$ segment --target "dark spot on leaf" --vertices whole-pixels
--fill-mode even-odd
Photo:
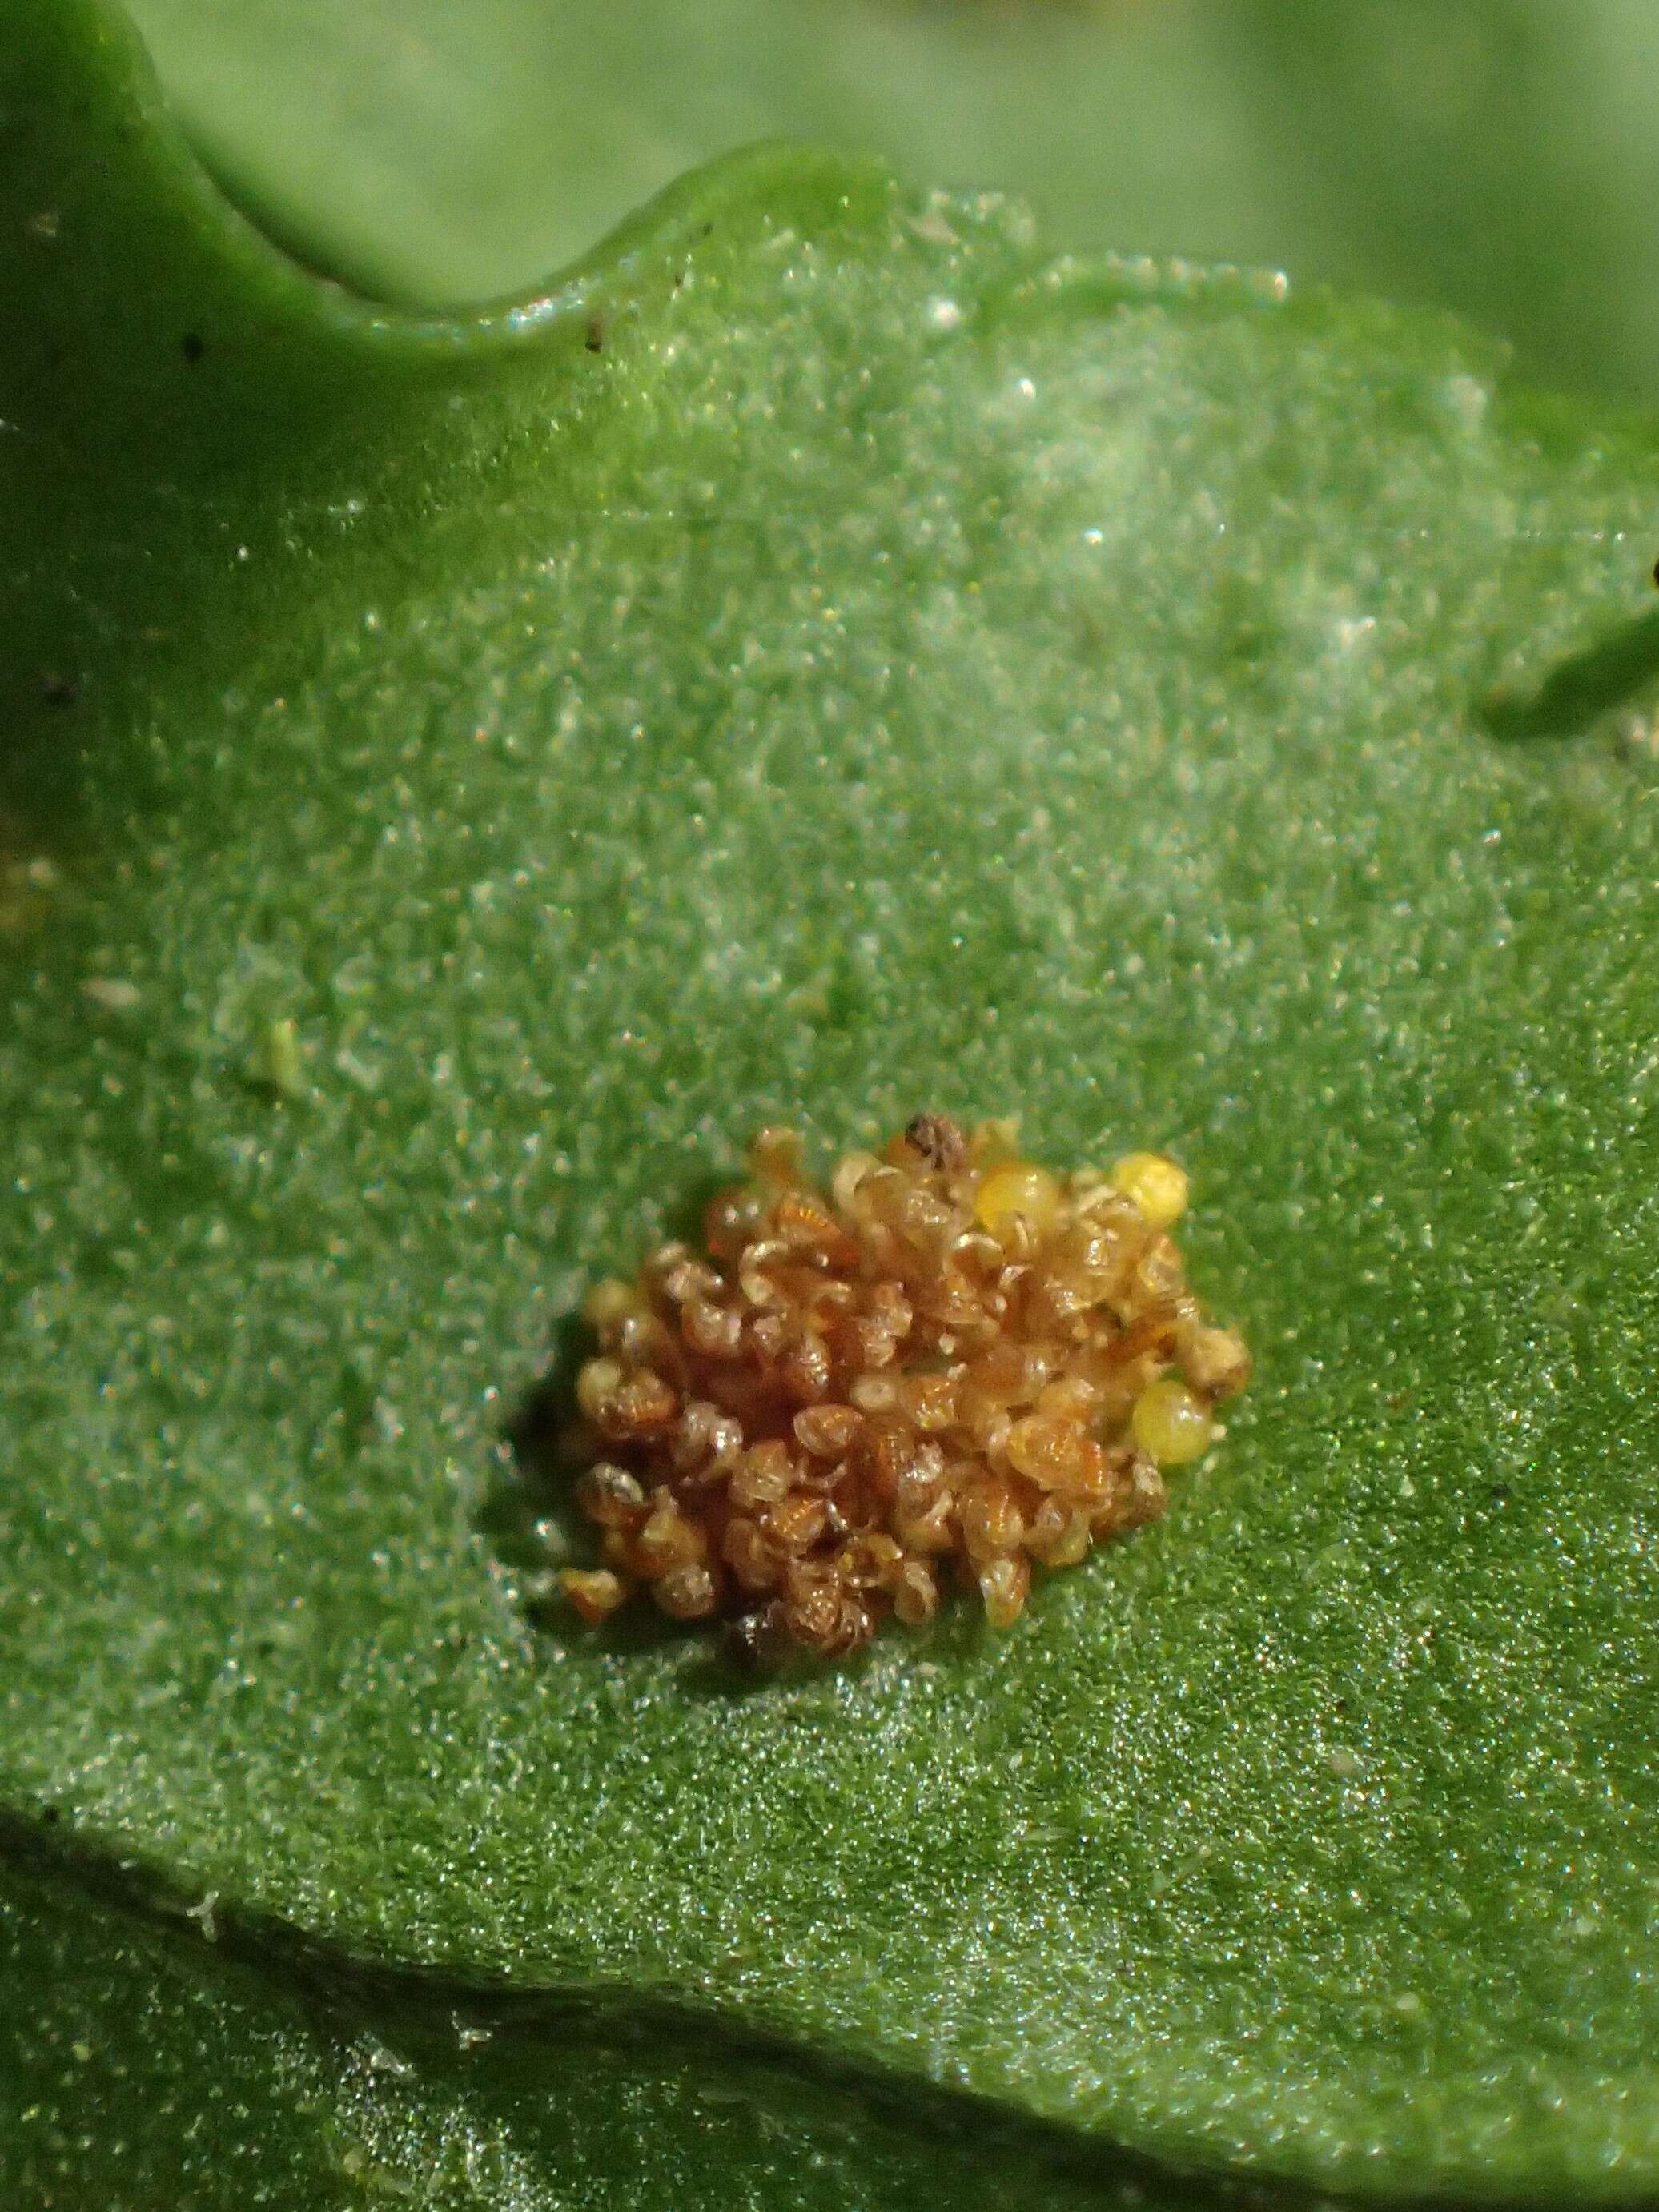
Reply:
[[[77,680],[56,672],[42,671],[40,681],[40,695],[46,703],[52,706],[66,708],[74,705],[79,697],[80,687]]]
[[[180,349],[186,364],[194,365],[201,361],[206,350],[204,340],[196,332],[188,332],[180,340]]]
[[[788,1631],[781,1606],[765,1607],[734,1618],[727,1623],[720,1641],[721,1655],[728,1663],[744,1672],[773,1674],[790,1656]]]
[[[602,317],[597,315],[590,319],[586,327],[584,343],[586,349],[595,355],[603,351],[605,338],[605,322]]]
[[[1492,1486],[1489,1495],[1492,1504],[1496,1507],[1501,1508],[1505,1506],[1510,1502],[1511,1493],[1508,1486],[1498,1483]]]
[[[904,1127],[905,1142],[934,1168],[945,1171],[955,1171],[967,1158],[966,1140],[961,1128],[946,1116],[937,1113],[923,1113],[914,1117]]]
[[[1633,702],[1659,682],[1659,610],[1650,610],[1620,624],[1574,652],[1560,655],[1534,682],[1501,686],[1488,692],[1482,706],[1488,729],[1501,740],[1521,740],[1568,737],[1583,730],[1601,715]]]

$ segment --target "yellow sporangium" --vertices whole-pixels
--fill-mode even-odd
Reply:
[[[1118,1158],[1108,1176],[1113,1187],[1133,1201],[1148,1222],[1156,1228],[1167,1228],[1187,1210],[1190,1182],[1183,1170],[1167,1157],[1146,1152],[1134,1152]]]

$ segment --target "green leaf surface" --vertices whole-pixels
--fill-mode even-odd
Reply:
[[[273,2002],[252,1974],[229,1969],[203,1977],[179,1944],[112,1920],[102,1904],[9,1864],[0,1881],[0,1969],[9,1996],[0,2034],[0,2119],[4,2128],[3,2172],[10,2201],[34,2207],[191,2205],[351,2203],[319,2143],[316,2120],[337,2094],[334,2066],[320,2065],[293,2009]]]
[[[131,1881],[89,1887],[11,1838],[14,1861],[0,1876],[0,1969],[10,1999],[0,2027],[0,2137],[10,2200],[30,2207],[140,2212],[159,2206],[356,2208],[410,2201],[439,2212],[566,2212],[574,2206],[696,2211],[902,2212],[936,2197],[973,2212],[1006,2203],[1010,2172],[1038,2212],[1227,2212],[1237,2194],[1164,2180],[1133,2160],[1109,2161],[1057,2130],[963,2111],[961,2100],[908,2091],[885,2098],[775,2046],[732,2054],[670,2021],[459,1990],[439,1994],[406,1976],[368,1980],[238,1941],[208,1907],[180,1913]]]
[[[1486,708],[1644,610],[1652,433],[1509,396],[1483,347],[1451,327],[1140,263],[1054,264],[1000,202],[915,196],[842,159],[762,151],[688,179],[550,293],[471,319],[376,310],[302,275],[203,182],[115,19],[80,3],[23,9],[0,64],[6,693],[0,1415],[6,1443],[0,1789],[71,1837],[163,1873],[256,1953],[279,1923],[343,1957],[658,2008],[812,2053],[924,2105],[929,2086],[1158,2157],[1376,2190],[1631,2197],[1659,2181],[1651,1546],[1655,776],[1641,733],[1504,743]],[[515,1481],[503,1435],[589,1275],[627,1261],[763,1120],[799,1119],[824,1146],[865,1139],[918,1107],[1022,1111],[1041,1157],[1167,1144],[1195,1175],[1194,1273],[1258,1352],[1259,1382],[1165,1525],[1045,1586],[1016,1632],[889,1635],[861,1666],[736,1693],[694,1639],[629,1644],[526,1625],[518,1566],[495,1540]],[[293,1023],[299,1071],[273,1085],[272,1035]]]

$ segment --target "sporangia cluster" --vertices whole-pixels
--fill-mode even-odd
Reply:
[[[806,1176],[794,1135],[769,1128],[753,1143],[749,1178],[708,1205],[702,1248],[671,1242],[652,1251],[634,1282],[601,1281],[585,1305],[599,1347],[580,1370],[580,1507],[599,1532],[602,1565],[562,1574],[569,1601],[595,1622],[640,1590],[678,1620],[726,1620],[736,1650],[763,1665],[798,1648],[829,1658],[856,1650],[888,1614],[909,1626],[928,1620],[953,1583],[976,1591],[992,1623],[1006,1627],[1023,1610],[1034,1569],[1058,1570],[1164,1511],[1164,1470],[1197,1459],[1218,1434],[1214,1409],[1246,1383],[1250,1359],[1239,1336],[1205,1318],[1169,1231],[1188,1201],[1186,1175],[1163,1156],[1132,1152],[1108,1170],[1057,1174],[1020,1156],[1011,1122],[983,1122],[968,1133],[940,1114],[921,1114],[878,1154],[849,1153],[821,1189]]]

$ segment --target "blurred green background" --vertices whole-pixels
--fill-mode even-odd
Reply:
[[[916,181],[1008,186],[1035,203],[1057,247],[1140,250],[1272,264],[1307,279],[1450,307],[1511,341],[1531,379],[1646,403],[1659,394],[1659,5],[1643,0],[131,0],[169,92],[221,178],[313,260],[374,292],[410,302],[445,303],[525,288],[572,259],[627,210],[687,167],[746,140],[775,134],[877,149]]]

